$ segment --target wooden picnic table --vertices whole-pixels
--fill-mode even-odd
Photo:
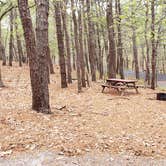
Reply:
[[[104,91],[105,87],[110,88],[114,88],[118,90],[118,91],[122,91],[123,94],[124,92],[124,90],[127,89],[132,88],[136,90],[136,93],[140,93],[138,91],[138,86],[136,84],[137,80],[131,80],[123,79],[109,78],[111,79],[107,79],[106,82],[105,86],[103,85],[102,84],[103,89],[102,92]]]

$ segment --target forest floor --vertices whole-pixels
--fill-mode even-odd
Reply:
[[[0,89],[0,165],[2,165],[14,158],[24,154],[29,154],[29,159],[33,158],[36,154],[40,158],[48,152],[52,160],[54,159],[52,152],[57,154],[59,160],[64,155],[64,163],[58,165],[61,166],[66,163],[71,163],[69,160],[74,157],[73,161],[73,165],[77,165],[78,160],[85,160],[91,166],[90,162],[94,163],[96,159],[99,163],[106,162],[107,158],[109,162],[114,160],[121,163],[132,162],[129,157],[118,157],[121,156],[132,156],[133,161],[140,161],[146,165],[149,159],[154,159],[154,162],[158,162],[158,165],[166,165],[166,140],[166,101],[155,101],[156,94],[159,90],[153,91],[149,89],[139,89],[140,94],[136,94],[134,90],[130,90],[121,98],[116,91],[101,93],[101,82],[93,83],[91,88],[85,88],[81,94],[77,94],[77,83],[76,81],[66,89],[60,89],[60,76],[57,68],[55,74],[51,76],[50,93],[50,99],[52,114],[48,115],[44,115],[31,110],[31,89],[29,75],[29,70],[27,66],[20,68],[15,65],[12,67],[2,67],[3,81],[6,87]],[[50,164],[42,164],[45,165],[56,165],[59,163],[51,161]],[[99,162],[94,154],[102,156]],[[87,158],[87,154],[94,157]],[[107,157],[110,155],[114,157]]]

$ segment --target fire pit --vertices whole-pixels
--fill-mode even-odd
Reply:
[[[161,100],[166,101],[166,93],[157,93],[157,100]]]

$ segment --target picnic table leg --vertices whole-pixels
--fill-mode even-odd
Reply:
[[[139,88],[135,87],[137,95],[139,93],[138,89]]]
[[[117,90],[121,97],[122,96],[124,95],[124,89],[123,89],[119,87],[118,86]]]
[[[102,94],[104,91],[105,87],[103,85]]]
[[[134,87],[136,91],[137,95],[139,93],[138,88],[138,86],[137,88],[134,82]]]
[[[125,89],[121,89],[121,96],[123,96],[125,92]]]

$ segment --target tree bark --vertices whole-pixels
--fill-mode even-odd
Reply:
[[[112,4],[112,0],[109,0],[109,1],[107,9],[107,21],[109,41],[109,46],[108,61],[108,77],[111,78],[116,78],[116,52],[115,48],[114,33],[114,24],[113,19]]]
[[[102,79],[103,77],[104,72],[103,65],[103,57],[101,43],[100,33],[99,30],[100,32],[99,25],[98,24],[96,25],[97,29],[97,35],[98,49],[99,63],[99,78]]]
[[[2,65],[5,66],[6,64],[6,58],[4,45],[3,45],[1,33],[2,33],[1,30],[1,20],[0,23],[0,57],[2,60]]]
[[[89,59],[88,56],[89,58],[88,51],[88,45],[87,47],[88,39],[87,24],[87,22],[85,18],[86,18],[86,13],[84,12],[86,8],[86,1],[82,1],[83,9],[83,19],[84,17],[83,21],[84,35],[84,47],[85,61],[86,66],[88,74],[90,72],[89,65]]]
[[[136,79],[139,79],[140,78],[139,73],[139,69],[138,56],[137,41],[136,30],[137,26],[135,10],[134,5],[135,3],[134,2],[136,1],[132,0],[131,0],[131,22],[132,38],[132,42],[133,58],[133,62],[132,66],[133,64],[132,68],[133,67],[132,71],[135,67],[135,73]]]
[[[84,58],[85,60],[84,56],[85,58],[84,54],[85,55],[83,44],[83,26],[82,11],[82,4],[80,4],[80,8],[78,13],[78,17],[79,31],[79,40],[80,54],[80,59],[81,71],[81,75],[82,87],[86,87],[85,74],[85,63]]]
[[[54,74],[55,72],[54,73],[54,68],[51,56],[50,52],[50,48],[48,44],[47,52],[48,50],[47,55],[47,59],[49,67],[50,74]]]
[[[116,0],[117,6],[117,20],[118,18],[117,23],[118,39],[117,48],[118,46],[117,51],[117,55],[119,58],[119,72],[121,79],[124,79],[124,69],[123,50],[122,38],[121,27],[121,19],[120,17],[122,13],[121,12],[121,7],[120,0]]]
[[[144,62],[146,62],[145,59],[144,46],[145,45],[141,45],[141,49],[142,55],[140,62],[142,70],[143,72],[145,70],[144,66]]]
[[[149,4],[147,0],[146,7],[146,13],[145,28],[145,36],[146,50],[146,75],[145,82],[146,80],[149,86],[150,84],[150,62],[149,49],[148,34],[147,35],[148,31],[148,25],[149,17],[148,19],[149,13]]]
[[[75,1],[71,0],[71,4],[72,14],[74,26],[74,37],[75,41],[76,55],[76,63],[77,69],[76,67],[77,73],[77,78],[78,82],[77,80],[78,88],[78,92],[79,94],[82,90],[81,74],[80,68],[81,68],[80,58],[81,60],[80,55],[79,43],[78,34],[78,25],[75,11],[74,2]]]
[[[72,64],[73,70],[76,70],[76,61],[75,58],[76,60],[75,56],[76,58],[75,46],[74,42],[74,38],[73,35],[74,37],[73,32],[74,32],[73,28],[74,30],[73,24],[73,20],[71,17],[70,22],[70,28],[71,34],[70,32],[71,39],[72,51],[71,49],[72,55]]]
[[[67,76],[69,85],[71,82],[72,84],[72,77],[71,72],[72,74],[71,61],[71,56],[70,43],[70,39],[67,27],[67,19],[66,8],[66,4],[64,1],[63,6],[62,13],[63,25],[63,26],[65,37],[66,53],[67,55]]]
[[[30,13],[28,5],[28,0],[18,0],[18,4],[20,16],[23,28],[25,41],[26,45],[27,54],[29,58],[30,73],[32,92],[32,109],[36,110],[38,112],[46,113],[50,113],[49,97],[48,86],[48,80],[46,74],[46,65],[47,67],[46,56],[47,46],[45,40],[44,42],[42,38],[40,41],[40,45],[38,42],[38,49],[41,48],[41,50],[37,50],[36,47],[35,34],[33,30],[33,27]],[[46,27],[46,31],[42,26],[46,24],[47,27],[47,13],[46,10],[48,4],[47,0],[43,1],[38,1],[37,8],[37,12],[41,13],[40,14],[40,16],[36,19],[38,19],[37,28],[38,33],[36,34],[38,39],[37,40],[39,39],[39,36],[44,38],[47,32],[47,28]],[[38,27],[39,24],[42,27]]]
[[[152,68],[152,73],[151,84],[151,88],[154,89],[156,88],[156,54],[155,39],[155,3],[154,5],[155,1],[153,0],[151,2],[151,35],[152,51],[152,62],[151,60]]]
[[[17,9],[15,8],[14,10],[15,24],[14,23],[15,27],[16,36],[17,46],[19,58],[19,65],[21,68],[22,64],[23,53],[22,46],[20,36],[18,31],[17,16]]]
[[[165,66],[166,58],[166,45],[165,44],[163,45],[164,53],[162,63],[162,68],[163,74],[166,74]]]
[[[132,37],[133,49],[134,61],[135,69],[136,79],[140,79],[139,75],[139,71],[138,56],[137,44],[136,39],[136,32],[135,27],[132,27]]]
[[[1,66],[0,69],[0,87],[4,87],[4,85],[2,80],[1,71]]]
[[[41,86],[43,86],[44,90],[42,91],[46,94],[43,94],[43,100],[45,95],[46,104],[47,103],[49,103],[49,94],[48,83],[50,83],[49,63],[48,58],[49,54],[48,53],[49,42],[48,41],[48,25],[49,7],[49,0],[37,0],[36,3],[36,44],[37,52],[39,59],[39,64],[40,68],[39,69],[40,73],[39,73],[41,81]],[[48,79],[45,79],[46,78]]]
[[[92,35],[94,31],[93,26],[94,26],[92,21],[91,14],[91,0],[86,0],[87,9],[88,21],[88,46],[89,56],[90,66],[92,78],[92,81],[96,81],[96,71],[95,56],[96,56],[95,53],[95,42],[94,35]]]
[[[118,44],[117,53],[119,57],[119,73],[121,78],[124,79],[124,69],[123,50],[122,38],[121,27],[121,18],[120,16],[122,15],[121,10],[121,4],[120,0],[117,0],[117,7],[118,21],[117,25],[118,33]]]
[[[13,49],[13,40],[14,42],[13,33],[13,8],[10,12],[10,35],[9,48],[9,66],[12,66],[12,63],[14,54]]]
[[[62,88],[66,88],[67,86],[66,75],[66,71],[65,56],[64,38],[64,35],[62,29],[62,20],[61,7],[61,3],[60,1],[56,1],[54,4],[55,10],[55,17],[56,21],[57,35],[58,44],[59,56],[60,71],[61,75],[61,86]]]

